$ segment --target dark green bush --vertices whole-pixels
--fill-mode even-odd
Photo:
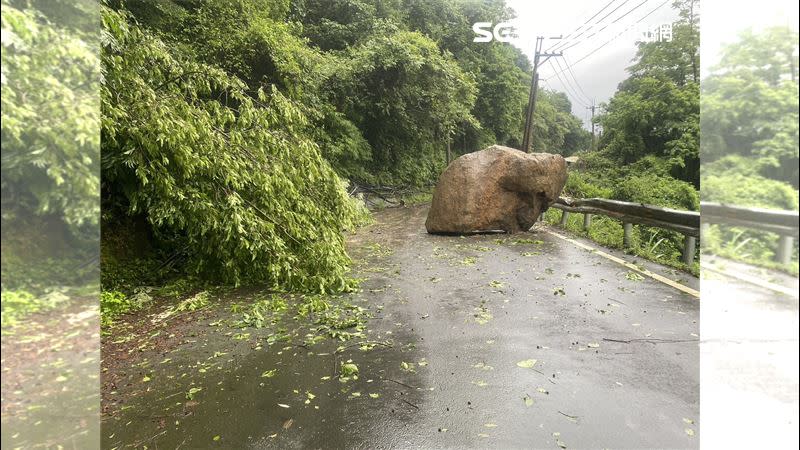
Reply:
[[[597,184],[595,178],[590,174],[578,171],[570,171],[563,193],[571,198],[610,198],[612,195],[612,189],[602,187]]]
[[[699,207],[699,194],[690,183],[672,178],[649,173],[638,175],[632,175],[623,179],[615,184],[612,195],[614,199],[626,201],[666,207],[677,209],[697,211]]]
[[[718,173],[710,169],[703,172],[709,174],[703,176],[701,186],[701,194],[704,201],[715,202],[743,206],[788,210],[798,210],[798,192],[789,183],[765,178],[759,175],[746,172],[742,173],[734,169]]]

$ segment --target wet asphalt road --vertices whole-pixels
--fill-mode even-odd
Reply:
[[[103,448],[136,446],[154,448],[581,448],[696,448],[699,440],[699,300],[649,278],[640,279],[620,265],[539,230],[514,235],[434,236],[424,233],[425,207],[386,210],[376,213],[377,223],[352,235],[350,245],[364,289],[351,300],[372,312],[365,340],[388,343],[363,352],[356,345],[334,355],[337,343],[321,343],[309,348],[288,344],[258,345],[260,330],[252,330],[240,341],[209,326],[216,319],[197,324],[192,337],[169,354],[145,353],[122,374],[129,383],[119,385],[120,400],[103,424]],[[333,376],[340,362],[348,360],[359,366],[359,379],[342,382]],[[648,268],[697,286],[696,278],[647,264]],[[297,339],[309,331],[297,322],[286,325]],[[201,388],[190,401],[185,394],[190,387]],[[275,377],[262,378],[263,371],[277,369]]]
[[[717,271],[704,270],[702,316],[701,370],[704,430],[702,444],[704,448],[748,449],[753,448],[798,449],[798,351],[798,283],[797,278],[705,255],[702,260]],[[795,295],[787,295],[736,279],[731,272],[750,272],[759,278],[779,284],[792,290]]]

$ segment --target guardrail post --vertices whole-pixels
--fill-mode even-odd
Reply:
[[[584,214],[583,226],[583,230],[588,232],[591,225],[592,215],[588,213]]]
[[[567,223],[568,215],[569,217],[569,212],[567,211],[562,210],[562,213],[560,221],[560,226],[565,227]]]
[[[623,237],[623,246],[626,248],[630,248],[632,245],[632,233],[633,229],[631,223],[623,222],[623,228],[624,232]]]
[[[712,223],[706,221],[702,221],[700,225],[700,231],[699,235],[701,252],[707,248],[708,236],[709,231]]]
[[[710,229],[711,223],[710,223],[706,221],[702,221],[700,227],[700,234],[701,244],[702,246],[702,241],[706,239],[707,237],[708,232]]]
[[[684,235],[684,248],[682,258],[683,263],[687,265],[691,265],[694,261],[695,252],[696,246],[696,239],[694,236]]]
[[[778,247],[778,251],[776,252],[775,261],[783,265],[786,265],[790,263],[793,251],[794,241],[794,237],[786,235],[781,235],[779,240]]]

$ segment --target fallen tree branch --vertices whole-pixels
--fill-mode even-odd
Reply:
[[[695,342],[699,342],[699,339],[673,339],[651,338],[643,338],[629,339],[627,340],[621,339],[603,338],[603,341],[609,342],[613,342],[629,344],[631,343],[642,342],[654,344],[663,343],[680,343]]]
[[[420,408],[416,405],[404,399],[400,398],[400,400],[409,405],[415,408],[415,409],[419,409]]]
[[[417,388],[404,383],[393,379],[385,378],[380,378],[382,379],[380,380],[393,382],[399,385],[406,387],[410,389],[417,389]]]
[[[566,417],[574,420],[578,420],[580,418],[577,416],[575,416],[567,414],[559,410],[557,412],[562,415]]]

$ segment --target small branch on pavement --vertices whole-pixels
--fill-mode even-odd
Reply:
[[[577,416],[575,416],[567,414],[561,411],[556,411],[560,414],[570,419],[574,420],[578,420],[580,418]]]
[[[401,398],[400,400],[405,403],[415,408],[415,409],[419,409],[420,408],[416,405],[406,400]]]
[[[404,383],[393,379],[385,378],[380,378],[384,381],[388,381],[393,382],[402,386],[406,387],[410,389],[417,389],[417,388]]]
[[[642,342],[654,344],[663,343],[678,343],[699,342],[699,339],[672,339],[650,338],[641,338],[625,340],[621,339],[603,338],[603,341],[629,344],[632,343]]]

